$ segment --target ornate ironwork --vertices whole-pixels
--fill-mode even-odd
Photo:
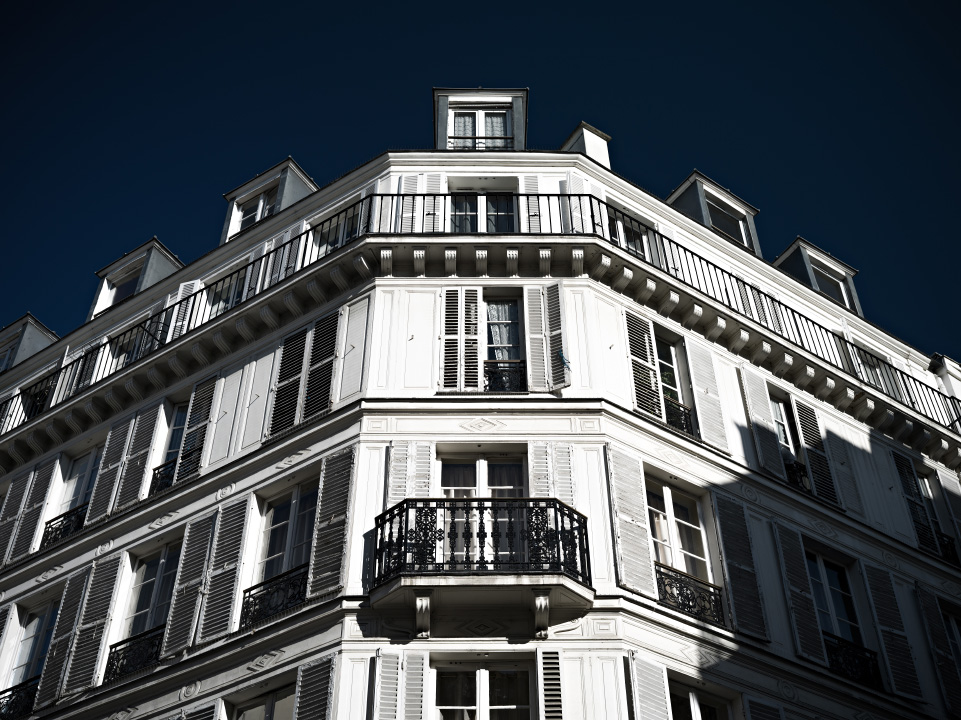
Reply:
[[[167,489],[173,485],[175,477],[175,471],[177,463],[177,457],[154,468],[149,493],[152,496]]]
[[[130,673],[145,669],[159,662],[160,653],[166,625],[161,626],[133,636],[115,644],[110,647],[104,679],[105,683],[114,681]]]
[[[527,392],[526,369],[526,362],[519,361],[484,361],[484,386],[485,392],[497,393],[506,392]]]
[[[407,499],[383,513],[375,521],[375,586],[401,575],[548,573],[564,574],[587,586],[591,583],[587,536],[587,522],[584,516],[556,499],[536,498],[460,498],[456,499]]]
[[[786,475],[788,484],[807,494],[813,495],[811,484],[806,467],[803,463],[797,462],[785,462]]]
[[[88,504],[83,504],[47,522],[44,528],[40,546],[40,550],[48,547],[79,531],[84,525]]]
[[[10,688],[0,693],[0,720],[17,720],[28,717],[32,712],[40,677],[37,676]]]
[[[245,590],[241,610],[240,629],[244,630],[279,614],[301,605],[307,601],[308,565],[305,564]]]
[[[694,437],[698,437],[694,427],[692,409],[666,396],[664,398],[667,424],[676,429]]]
[[[961,567],[961,559],[958,554],[957,547],[954,538],[942,532],[934,530],[940,554],[944,561],[956,567]]]
[[[828,663],[831,670],[844,678],[865,686],[878,690],[884,689],[879,666],[877,653],[871,650],[829,633],[822,632]]]
[[[723,627],[725,626],[721,589],[714,585],[698,578],[659,563],[655,563],[655,569],[659,601],[665,605],[700,620]]]

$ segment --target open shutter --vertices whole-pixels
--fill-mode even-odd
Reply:
[[[392,507],[403,501],[408,495],[408,466],[411,442],[406,440],[393,440],[389,448],[388,474],[386,498],[386,508]]]
[[[525,292],[525,298],[528,359],[527,377],[529,390],[533,392],[545,392],[549,390],[548,373],[548,360],[547,356],[548,340],[546,332],[546,320],[544,310],[543,288],[537,287],[526,287]]]
[[[113,425],[109,431],[100,466],[91,497],[85,522],[88,525],[106,516],[109,511],[114,494],[115,487],[118,481],[129,438],[134,422],[134,418],[130,417]]]
[[[766,699],[762,701],[755,698],[745,698],[744,704],[746,720],[783,720],[783,716],[781,706]]]
[[[424,223],[423,233],[444,232],[444,210],[445,196],[439,195],[442,191],[442,175],[438,173],[426,173],[425,176]]]
[[[765,610],[758,581],[751,536],[746,515],[746,510],[740,502],[715,492],[713,496],[727,586],[731,600],[731,612],[736,631],[767,640]]]
[[[343,586],[345,565],[349,502],[354,470],[354,448],[326,457],[322,471],[308,583],[308,596],[313,597],[338,590]]]
[[[538,716],[544,720],[563,720],[563,704],[561,684],[561,670],[560,653],[556,651],[549,651],[542,649],[537,649],[537,685],[539,689],[538,698],[541,704]]]
[[[661,665],[642,659],[636,651],[632,651],[624,658],[627,677],[627,684],[631,691],[631,700],[633,704],[633,713],[628,714],[639,720],[665,720],[670,718],[669,708],[669,695],[666,668]]]
[[[218,720],[220,716],[217,713],[217,704],[210,704],[197,707],[181,712],[181,713],[166,720]]]
[[[360,222],[357,232],[359,237],[376,231],[376,227],[372,224],[374,217],[374,210],[376,198],[374,195],[376,192],[376,181],[363,188],[361,193],[360,214]]]
[[[248,266],[245,286],[245,299],[248,299],[256,295],[260,286],[264,263],[264,256],[266,253],[270,241],[263,243],[253,250],[251,257],[251,262]]]
[[[129,444],[126,452],[114,509],[123,508],[138,500],[148,471],[147,464],[154,441],[155,432],[162,412],[162,405],[158,404],[139,413],[135,420]]]
[[[822,635],[818,620],[809,578],[802,539],[799,531],[775,521],[775,536],[781,562],[782,577],[787,598],[797,654],[812,661],[825,665],[826,661]]]
[[[552,497],[550,458],[550,448],[549,443],[542,441],[531,441],[528,445],[528,466],[529,492],[532,497]]]
[[[844,506],[848,513],[863,518],[865,513],[863,503],[855,474],[852,468],[848,446],[848,441],[834,428],[832,423],[825,421],[825,428],[827,444],[832,460],[832,467],[838,486]]]
[[[431,497],[431,469],[434,458],[434,442],[397,440],[391,443],[388,473],[387,507],[392,507],[406,498],[419,497]]]
[[[91,568],[86,567],[68,577],[59,608],[51,643],[44,662],[36,698],[36,707],[42,707],[51,703],[58,698],[63,681],[66,664],[73,641]]]
[[[556,442],[552,444],[552,484],[554,492],[556,498],[570,506],[574,507],[574,489],[572,459],[573,446],[569,443]]]
[[[940,554],[940,548],[932,527],[931,521],[924,503],[912,460],[892,450],[891,454],[898,476],[903,496],[907,504],[915,531],[919,548],[934,554]]]
[[[0,512],[0,563],[6,557],[20,514],[27,490],[33,472],[26,472],[11,481]]]
[[[545,329],[547,340],[549,383],[550,390],[557,390],[570,385],[568,370],[563,347],[562,316],[560,290],[557,284],[544,287]]]
[[[590,198],[584,196],[590,192],[588,181],[571,171],[566,181],[561,181],[561,194],[567,196],[561,198],[562,213],[566,216],[562,220],[566,231],[576,234],[589,233],[593,231],[590,216]]]
[[[425,441],[412,442],[411,454],[410,479],[408,491],[411,497],[418,497],[425,498],[431,496],[431,470],[435,455],[435,446],[433,442]]]
[[[12,561],[28,554],[32,549],[37,533],[37,528],[45,506],[48,489],[59,461],[59,455],[36,467],[26,502],[20,514],[20,518],[7,561]]]
[[[285,338],[281,345],[278,371],[273,390],[273,401],[268,436],[276,436],[293,427],[296,419],[304,372],[309,328],[304,328]]]
[[[803,445],[807,468],[815,494],[820,499],[836,505],[840,505],[825,446],[823,440],[817,414],[813,408],[792,397],[796,411],[801,439]]]
[[[882,642],[882,654],[886,660],[892,682],[893,689],[899,694],[916,698],[922,695],[909,640],[902,619],[891,575],[888,571],[862,562],[861,566],[868,586],[870,602],[876,623]]]
[[[780,478],[785,479],[785,471],[770,402],[767,386],[762,376],[748,367],[739,368],[742,384],[742,390],[754,437],[760,467]]]
[[[445,288],[442,292],[441,382],[441,389],[458,390],[483,390],[484,377],[481,368],[480,345],[482,326],[480,314],[481,288],[466,287],[468,288]]]
[[[417,214],[418,198],[416,194],[418,190],[418,175],[415,174],[403,175],[400,185],[400,191],[402,195],[399,209],[401,213],[400,222],[400,232],[409,234],[417,231]]]
[[[941,486],[954,523],[955,537],[961,542],[961,484],[956,474],[946,470],[938,469],[938,475]]]
[[[328,654],[314,661],[306,663],[298,668],[294,720],[329,720],[333,715],[333,706],[337,659],[337,654]]]
[[[424,720],[426,716],[426,699],[427,675],[429,667],[426,653],[407,651],[405,655],[404,666],[404,693],[403,697],[404,709],[404,720]]]
[[[258,443],[262,440],[266,423],[266,414],[274,361],[275,351],[271,349],[262,354],[255,361],[249,395],[245,398],[246,406],[243,411],[243,435],[240,448],[245,449]]]
[[[464,381],[463,390],[484,390],[484,375],[481,368],[482,359],[480,355],[481,327],[480,308],[481,290],[477,288],[463,288],[463,375]]]
[[[400,681],[401,657],[396,653],[384,652],[378,648],[376,658],[376,680],[374,694],[375,701],[374,720],[397,720],[401,717],[398,712],[401,686]]]
[[[121,559],[120,553],[109,557],[95,561],[84,601],[82,614],[76,630],[76,638],[72,655],[70,659],[63,688],[64,693],[69,694],[94,686],[103,645],[103,637],[111,616]]]
[[[460,381],[459,358],[461,316],[460,311],[460,288],[445,288],[442,292],[442,316],[441,356],[440,360],[441,370],[441,388],[447,390],[455,390],[461,387]]]
[[[625,313],[629,353],[631,361],[635,403],[635,409],[652,415],[660,419],[664,418],[663,401],[657,369],[653,340],[654,334],[652,322],[630,312]]]
[[[525,196],[522,200],[520,211],[526,211],[528,230],[531,234],[540,234],[542,226],[540,207],[540,201],[538,196],[539,188],[539,177],[536,175],[527,175],[523,177],[523,191]]]
[[[345,338],[339,399],[344,400],[360,392],[362,385],[368,315],[369,297],[364,297],[349,307],[346,317],[347,323]],[[308,385],[308,398],[310,394]]]
[[[941,690],[946,704],[954,717],[961,716],[961,676],[951,648],[941,609],[937,596],[917,581],[916,588],[929,645],[936,669]]]
[[[196,307],[201,296],[195,294],[204,286],[200,281],[192,281],[181,284],[177,292],[171,294],[168,298],[168,307],[173,305],[170,333],[171,341],[181,336],[193,327],[196,314]]]
[[[238,584],[240,565],[243,554],[244,531],[248,512],[248,499],[245,498],[221,508],[216,526],[206,582],[206,590],[197,640],[205,642],[219,637],[231,631],[233,614],[238,594]]]
[[[712,351],[697,341],[689,341],[685,344],[690,364],[697,421],[702,440],[726,452],[728,451],[728,441],[713,359]]]
[[[212,514],[187,524],[182,552],[167,622],[161,656],[166,656],[184,649],[192,643],[199,605],[202,595],[206,567],[216,515]]]
[[[613,515],[615,519],[615,547],[618,584],[628,589],[652,597],[656,596],[649,534],[645,484],[640,460],[608,445],[607,450],[607,464]]]
[[[187,422],[177,466],[175,483],[185,479],[197,475],[201,466],[211,413],[213,398],[218,378],[213,377],[197,384],[191,397],[187,415]]]
[[[220,395],[214,414],[212,439],[208,465],[224,459],[229,455],[232,444],[231,440],[234,434],[235,421],[238,413],[238,403],[243,383],[244,372],[247,364],[245,361],[241,366],[232,368],[225,372]]]
[[[317,321],[314,327],[308,364],[303,414],[303,419],[307,419],[327,413],[330,409],[334,359],[336,355],[337,339],[340,313],[333,313]],[[361,342],[361,363],[363,354],[363,346]]]

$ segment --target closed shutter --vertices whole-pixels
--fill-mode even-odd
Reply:
[[[636,651],[631,651],[629,657],[625,658],[628,674],[627,683],[631,690],[631,696],[634,712],[629,714],[638,720],[666,720],[671,717],[668,709],[669,701],[669,695],[666,668],[661,665],[642,659]]]
[[[652,415],[660,419],[664,418],[663,402],[654,352],[654,336],[652,322],[630,312],[626,312],[625,316],[632,373],[635,403],[635,409]]]
[[[591,228],[587,231],[610,240],[610,232],[607,226],[606,197],[606,193],[603,186],[595,184],[592,189],[589,201],[590,218],[592,223]]]
[[[80,623],[77,627],[73,652],[69,662],[64,685],[64,693],[68,694],[82,690],[94,685],[101,655],[105,630],[110,621],[121,558],[119,553],[107,558],[95,561],[84,601]]]
[[[580,234],[592,232],[590,217],[590,200],[583,196],[590,192],[588,181],[574,173],[569,173],[567,180],[560,183],[561,194],[565,196],[561,198],[561,208],[564,215],[562,219],[567,231],[574,234]]]
[[[182,552],[163,641],[162,655],[166,656],[184,649],[191,644],[202,592],[208,555],[216,513],[188,523],[186,529]]]
[[[808,573],[802,538],[797,530],[775,521],[775,536],[781,562],[782,577],[789,608],[797,655],[824,665],[826,660],[821,630],[819,625]]]
[[[53,458],[36,467],[26,501],[20,514],[20,518],[10,551],[8,562],[24,556],[32,550],[39,522],[43,512],[50,483],[59,461],[59,454]]]
[[[114,509],[126,507],[139,499],[148,470],[147,465],[153,445],[156,428],[162,412],[162,405],[158,404],[139,413],[135,420],[126,452]]]
[[[245,288],[245,299],[248,299],[256,295],[260,286],[263,269],[265,263],[263,258],[267,251],[269,241],[263,243],[255,248],[251,255],[251,262],[247,268]]]
[[[333,715],[333,700],[336,674],[337,658],[336,654],[328,654],[316,660],[302,665],[298,668],[294,720],[329,720]]]
[[[559,285],[547,285],[544,290],[545,322],[545,330],[547,337],[549,384],[551,390],[557,390],[570,385],[563,346],[562,317],[561,299]]]
[[[354,466],[354,448],[327,457],[324,461],[321,477],[311,561],[308,582],[308,595],[313,597],[338,590],[343,586],[346,550],[348,513]]]
[[[441,382],[441,388],[451,390],[483,390],[483,374],[481,370],[480,341],[482,330],[482,320],[480,316],[480,308],[481,288],[445,288],[442,292]]]
[[[248,512],[248,499],[244,499],[221,508],[216,526],[206,582],[206,593],[199,627],[198,640],[204,642],[220,637],[231,630],[233,613],[238,593],[238,584],[240,565],[243,554],[244,531]]]
[[[740,373],[744,398],[756,444],[759,466],[763,469],[782,479],[785,479],[785,470],[780,450],[780,446],[772,412],[767,386],[762,376],[750,368],[740,367]]]
[[[241,391],[246,364],[233,368],[224,373],[224,379],[217,408],[214,413],[213,428],[213,434],[208,464],[212,464],[224,459],[229,455],[231,447],[231,439],[234,433],[235,422],[238,412],[238,403]]]
[[[548,442],[540,441],[531,441],[528,445],[528,466],[529,492],[532,497],[551,497],[553,493],[551,482],[550,447]]]
[[[6,557],[20,514],[27,489],[33,472],[27,472],[13,479],[10,484],[0,512],[0,563]]]
[[[88,525],[106,516],[109,511],[125,454],[129,436],[135,419],[131,417],[114,424],[109,431],[100,466],[90,500],[85,522]]]
[[[527,376],[529,390],[533,392],[545,392],[549,389],[548,374],[548,360],[547,356],[548,340],[546,332],[546,321],[544,311],[543,289],[538,287],[526,287],[525,296],[528,361]]]
[[[746,716],[746,720],[782,720],[783,716],[781,706],[766,699],[763,701],[753,698],[746,698],[744,702]]]
[[[342,366],[342,376],[339,396],[340,400],[345,400],[360,392],[362,385],[368,315],[369,298],[365,297],[349,307],[347,314],[347,328],[345,334],[345,343]]]
[[[646,493],[642,467],[638,459],[607,445],[607,462],[613,514],[615,519],[615,536],[616,568],[619,585],[651,597],[655,596],[655,587],[649,535]]]
[[[361,192],[360,215],[360,222],[358,230],[358,236],[362,236],[369,233],[376,232],[377,228],[372,225],[374,203],[377,199],[373,196],[376,191],[376,181],[366,186]]]
[[[309,328],[305,328],[284,339],[280,349],[279,365],[273,392],[273,402],[268,436],[276,436],[294,426],[296,419],[303,378]]]
[[[561,683],[561,673],[560,652],[537,649],[537,685],[539,689],[539,699],[542,704],[540,710],[540,717],[546,720],[563,720],[563,703]]]
[[[922,693],[918,678],[909,640],[903,623],[891,575],[888,571],[862,562],[861,566],[869,589],[869,596],[877,628],[882,638],[882,654],[886,659],[893,687],[897,693],[911,697],[920,697]]]
[[[408,651],[405,655],[404,668],[404,690],[403,699],[405,720],[424,720],[426,716],[426,695],[428,666],[427,655],[424,653]]]
[[[813,408],[792,398],[796,410],[798,425],[805,454],[807,470],[811,480],[814,491],[817,497],[832,504],[839,505],[839,501],[826,449],[822,437],[821,430],[817,415]]]
[[[286,247],[284,254],[284,265],[282,273],[283,278],[290,277],[301,265],[301,249],[305,239],[303,232],[303,222],[298,222],[285,233]]]
[[[759,585],[753,551],[753,546],[745,509],[738,501],[715,492],[713,498],[718,525],[721,548],[734,625],[737,631],[767,640],[765,609]]]
[[[190,330],[195,324],[197,307],[199,296],[195,294],[204,286],[200,281],[192,281],[186,283],[182,283],[176,293],[172,293],[168,298],[168,307],[173,306],[170,333],[170,341],[174,340]]]
[[[484,386],[484,378],[481,369],[481,362],[480,347],[482,327],[482,320],[480,316],[480,308],[481,290],[476,288],[463,288],[463,390],[482,390]]]
[[[401,214],[400,221],[400,232],[408,234],[417,231],[417,213],[418,198],[416,194],[418,189],[418,175],[406,175],[402,177],[400,188],[401,196],[400,209]]]
[[[387,469],[388,477],[387,481],[386,508],[392,507],[403,501],[408,495],[408,466],[411,442],[406,440],[393,440],[389,449],[389,457]]]
[[[91,568],[84,568],[68,577],[59,608],[51,643],[44,662],[36,699],[36,707],[42,707],[56,700],[63,682],[67,659],[69,656],[79,618],[80,611]]]
[[[961,679],[958,667],[953,654],[938,597],[919,582],[916,582],[916,590],[928,640],[928,646],[931,651],[942,693],[946,704],[955,717],[961,716]]]
[[[825,426],[827,445],[831,455],[833,472],[837,481],[844,507],[851,514],[864,518],[864,508],[856,476],[853,470],[848,449],[848,442],[839,431],[826,421]]]
[[[410,479],[408,491],[411,497],[425,498],[431,496],[431,472],[435,455],[435,443],[427,441],[412,442],[411,453]]]
[[[441,356],[440,360],[441,370],[441,389],[454,390],[461,388],[460,377],[460,341],[461,329],[460,290],[456,288],[445,288],[442,292],[442,316]]]
[[[392,507],[407,498],[420,497],[429,497],[431,493],[431,470],[434,459],[434,442],[418,441],[394,440],[391,445],[388,470],[387,507]]]
[[[445,197],[441,195],[442,174],[438,173],[428,173],[424,175],[426,195],[424,199],[424,226],[423,230],[425,233],[444,232],[444,207]]]
[[[246,406],[243,411],[243,435],[240,448],[245,449],[260,442],[263,438],[266,421],[266,413],[274,360],[275,352],[272,348],[256,359],[253,370],[253,378],[250,384],[250,392],[246,399]]]
[[[334,359],[336,355],[338,329],[340,313],[333,313],[319,320],[314,326],[306,382],[306,391],[304,399],[303,420],[324,414],[330,410]],[[363,354],[363,345],[361,345],[361,363]]]
[[[955,538],[961,541],[961,482],[959,482],[958,476],[950,471],[939,469],[938,474],[939,479],[950,514],[953,520]]]
[[[570,506],[574,507],[574,489],[572,459],[573,446],[568,443],[557,442],[552,444],[552,483],[556,499]]]
[[[179,456],[175,482],[179,482],[198,474],[201,467],[212,407],[213,398],[217,383],[217,377],[213,377],[197,384],[193,390],[187,414],[187,421],[181,449]]]
[[[374,715],[375,720],[399,720],[400,677],[401,659],[399,654],[386,652],[378,649],[376,659],[376,682],[374,696],[376,705]]]
[[[903,496],[907,504],[915,531],[919,548],[934,554],[940,554],[939,544],[933,530],[931,520],[926,509],[912,461],[899,453],[892,451],[891,453],[898,476]]]
[[[291,241],[299,232],[299,224],[296,228],[289,230],[272,240],[273,249],[267,257],[269,266],[268,271],[268,284],[272,287],[294,272],[297,264],[300,241],[296,239]]]
[[[538,196],[539,188],[539,177],[535,175],[523,176],[523,191],[525,195],[521,209],[521,211],[526,211],[527,216],[528,230],[531,234],[539,234],[542,230],[542,225],[540,209],[540,201]]]
[[[687,341],[686,346],[690,363],[697,422],[702,440],[726,452],[728,451],[728,441],[713,359],[713,354],[710,349],[695,341]]]
[[[217,705],[212,704],[199,707],[184,711],[180,715],[173,716],[167,720],[218,720],[217,709]]]

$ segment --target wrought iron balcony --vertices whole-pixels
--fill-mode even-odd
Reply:
[[[115,644],[110,647],[104,679],[104,683],[111,682],[131,673],[148,668],[158,663],[166,625],[161,626],[133,636]]]
[[[559,574],[563,574],[588,587],[591,583],[586,517],[558,500],[533,498],[461,498],[455,499],[407,499],[378,516],[375,525],[375,586],[404,575]]]
[[[149,491],[149,496],[152,496],[165,490],[172,486],[174,482],[177,462],[177,457],[154,468]]]
[[[245,590],[242,603],[240,629],[244,630],[305,603],[307,599],[307,586],[309,565],[305,564]]]
[[[829,633],[822,632],[829,667],[836,674],[846,679],[882,692],[884,688],[876,652]]]
[[[526,368],[526,362],[518,360],[509,360],[505,361],[484,361],[484,392],[497,393],[522,392],[527,391]]]
[[[693,412],[691,408],[665,396],[664,398],[666,422],[670,426],[693,437],[698,436],[695,430],[693,420]]]
[[[4,691],[0,692],[0,720],[19,720],[31,715],[37,692],[40,676],[37,676]]]
[[[700,620],[723,627],[725,626],[721,588],[696,577],[659,563],[654,563],[659,601],[664,605]]]
[[[935,534],[941,557],[946,562],[956,567],[961,567],[961,559],[958,554],[957,547],[954,538],[942,532],[935,530]]]
[[[83,527],[89,505],[85,503],[49,521],[45,525],[40,545],[41,550],[54,544],[79,531]]]

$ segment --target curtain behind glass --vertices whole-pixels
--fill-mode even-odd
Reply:
[[[488,139],[487,146],[491,148],[503,148],[507,147],[506,140],[494,140],[489,138],[506,138],[507,134],[506,121],[506,113],[491,113],[489,112],[485,114],[485,135]]]
[[[456,137],[475,136],[475,115],[472,111],[468,113],[454,113],[454,128],[453,135]],[[472,149],[474,146],[474,139],[455,139],[453,142],[453,148],[465,148]]]

